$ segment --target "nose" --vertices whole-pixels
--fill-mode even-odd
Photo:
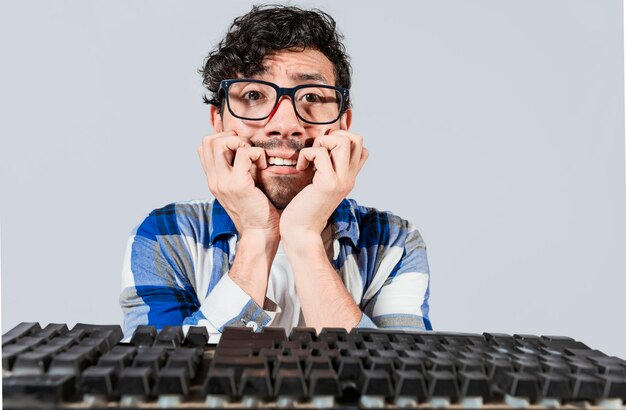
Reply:
[[[277,105],[271,113],[265,126],[267,136],[295,137],[302,136],[304,132],[304,128],[302,122],[296,115],[292,101],[286,96],[282,96]]]

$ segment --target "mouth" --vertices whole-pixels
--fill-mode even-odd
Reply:
[[[264,171],[269,173],[282,175],[293,174],[298,174],[303,171],[296,170],[296,166],[298,157],[298,152],[267,152],[266,150],[266,155],[268,167]]]
[[[282,167],[291,168],[295,169],[297,162],[299,153],[296,151],[266,151],[266,155],[268,167]]]
[[[287,167],[291,167],[295,168],[296,164],[297,164],[297,160],[294,160],[277,157],[271,156],[270,155],[267,159],[268,166]]]

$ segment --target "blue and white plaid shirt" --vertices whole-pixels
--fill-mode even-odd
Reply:
[[[153,211],[138,225],[129,238],[124,263],[120,303],[124,313],[124,333],[128,338],[138,325],[154,325],[159,329],[167,325],[183,325],[206,326],[211,334],[219,334],[225,326],[248,325],[258,330],[272,324],[277,306],[267,298],[263,308],[254,302],[227,274],[234,260],[238,235],[232,220],[216,199],[173,203]],[[429,318],[429,269],[424,241],[415,227],[409,222],[392,213],[361,206],[351,199],[344,199],[329,219],[332,235],[332,263],[363,314],[357,327],[386,328],[414,330],[420,329],[433,330]]]

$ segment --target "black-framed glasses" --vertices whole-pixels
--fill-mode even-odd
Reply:
[[[350,91],[345,88],[319,84],[304,84],[289,88],[280,87],[273,83],[265,81],[252,79],[230,79],[221,81],[218,93],[224,92],[228,109],[234,117],[245,120],[264,120],[273,112],[282,96],[290,97],[296,114],[302,121],[312,124],[329,124],[338,120],[345,110]]]

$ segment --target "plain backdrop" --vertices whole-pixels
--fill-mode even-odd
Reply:
[[[371,154],[351,195],[360,203],[399,214],[417,225],[427,244],[431,273],[431,319],[436,330],[570,335],[611,355],[626,357],[626,251],[626,202],[624,174],[624,102],[622,1],[573,0],[398,1],[291,2],[328,11],[336,19],[353,63],[354,132],[363,135]],[[198,69],[235,17],[250,10],[251,1],[46,1],[3,1],[0,6],[0,144],[2,251],[2,332],[23,321],[119,324],[123,318],[118,303],[123,255],[129,233],[151,210],[171,202],[206,197],[209,193],[196,151],[203,135],[212,133]]]

